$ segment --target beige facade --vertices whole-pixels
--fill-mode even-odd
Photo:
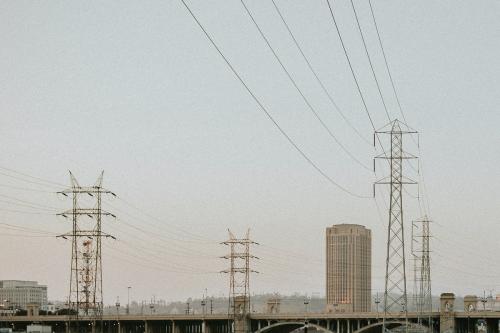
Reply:
[[[363,226],[354,224],[340,224],[326,228],[326,286],[327,308],[327,312],[367,312],[371,311],[371,231]]]
[[[45,310],[47,306],[47,286],[43,285],[39,285],[36,281],[3,280],[2,280],[0,282],[0,304],[5,308],[14,308],[27,309],[27,305],[33,303],[38,305],[41,309]]]

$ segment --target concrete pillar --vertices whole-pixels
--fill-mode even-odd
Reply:
[[[204,319],[202,322],[201,329],[201,333],[207,333],[206,330],[207,326],[206,328],[206,322]]]
[[[92,333],[96,333],[96,321],[92,321],[94,322],[91,322],[91,331]]]
[[[351,333],[351,324],[349,319],[347,319],[347,333]]]
[[[70,333],[69,322],[65,322],[65,333]]]
[[[180,333],[180,327],[177,325],[176,325],[175,321],[172,321],[172,333]]]
[[[452,293],[442,293],[440,299],[440,333],[455,333],[455,314],[454,307],[455,295]]]
[[[358,318],[357,322],[357,326],[356,330],[359,330],[360,328],[360,321]]]
[[[340,321],[341,320],[337,319],[336,324],[337,325],[336,329],[336,333],[340,333]]]
[[[259,332],[261,328],[261,322],[262,321],[258,320],[258,328]]]

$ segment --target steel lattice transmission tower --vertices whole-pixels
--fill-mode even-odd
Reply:
[[[103,309],[102,268],[102,238],[115,237],[102,232],[102,220],[104,216],[116,216],[102,209],[102,196],[109,194],[115,196],[113,192],[102,188],[103,171],[94,186],[86,187],[80,186],[73,174],[70,172],[71,187],[58,193],[72,198],[72,208],[58,215],[72,220],[72,228],[71,232],[58,236],[65,239],[70,239],[72,243],[70,278],[70,285],[68,305],[72,315],[79,317],[87,317],[95,321],[102,319]]]
[[[245,238],[237,239],[229,229],[229,239],[221,243],[230,247],[230,253],[222,258],[229,260],[230,265],[229,269],[221,272],[229,274],[229,306],[228,311],[233,320],[234,326],[233,332],[238,333],[245,333],[249,330],[246,324],[246,318],[250,311],[250,273],[259,273],[250,268],[251,259],[257,259],[259,258],[250,254],[250,246],[259,244],[250,239],[250,231],[248,228]]]
[[[407,159],[413,159],[417,157],[404,152],[403,147],[403,136],[406,134],[412,134],[418,132],[409,129],[407,125],[401,122],[396,119],[380,130],[375,132],[375,136],[384,135],[388,135],[390,139],[390,152],[388,156],[383,147],[384,152],[375,158],[388,160],[390,168],[390,176],[376,182],[375,184],[385,184],[390,186],[390,194],[386,266],[384,301],[384,309],[383,328],[385,333],[385,322],[388,314],[395,315],[403,315],[407,322],[408,319],[408,308],[405,250],[404,223],[403,216],[403,185],[417,183],[405,177],[403,173],[403,161]]]
[[[431,278],[430,259],[430,220],[425,216],[421,219],[413,222],[412,227],[412,254],[414,258],[414,266],[415,298],[415,304],[418,315],[418,323],[421,328],[426,323],[432,333],[432,318],[430,314],[432,310]]]

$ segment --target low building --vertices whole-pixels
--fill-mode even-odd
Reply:
[[[40,325],[31,324],[33,325],[28,325],[26,329],[26,333],[52,333],[52,326]]]
[[[34,281],[6,280],[0,280],[0,299],[1,307],[5,309],[17,308],[26,310],[28,304],[38,304],[42,310],[47,310],[47,286],[38,284],[38,282]]]

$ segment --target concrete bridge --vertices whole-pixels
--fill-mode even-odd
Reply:
[[[9,327],[16,331],[25,330],[27,325],[38,323],[51,326],[54,333],[94,333],[98,332],[109,333],[232,333],[233,320],[227,315],[212,314],[214,315],[121,315],[103,316],[101,320],[95,321],[91,319],[81,318],[77,321],[67,316],[20,316],[0,317],[0,327]],[[316,331],[320,333],[381,333],[383,315],[374,313],[342,314],[304,313],[297,314],[250,314],[247,319],[248,323],[248,331],[254,333],[287,333],[300,329],[304,331]],[[433,322],[433,333],[483,333],[477,331],[477,323],[484,320],[487,325],[487,333],[499,333],[500,312],[480,311],[478,312],[456,312],[444,315],[440,312],[433,312],[430,316]],[[404,324],[400,314],[395,314],[386,318],[390,328],[395,328]],[[410,323],[415,323],[417,319],[417,313],[409,313]]]
[[[383,313],[371,312],[369,313],[251,313],[235,320],[226,314],[140,315],[106,315],[98,320],[87,318],[80,318],[76,321],[74,317],[62,316],[8,316],[0,317],[0,327],[9,327],[16,331],[25,330],[27,325],[37,323],[52,326],[52,331],[56,333],[208,333],[288,333],[298,330],[302,333],[312,332],[325,333],[382,333]],[[469,311],[457,313],[454,309],[454,294],[442,294],[440,311],[425,314],[425,318],[431,318],[432,333],[499,333],[500,319],[500,311],[477,311],[477,299],[466,299],[463,307]],[[396,329],[406,323],[401,313],[387,314],[386,320],[387,326],[392,329]],[[409,324],[417,323],[418,313],[408,313]],[[478,331],[478,323],[482,323],[485,331]]]
[[[225,314],[214,314],[202,315],[184,314],[182,315],[104,315],[102,319],[81,318],[77,320],[68,316],[18,316],[0,317],[0,327],[10,327],[14,330],[25,330],[26,326],[35,323],[52,326],[53,332],[60,333],[119,333],[230,333],[236,331],[233,326],[233,318]],[[382,315],[375,313],[359,313],[343,314],[321,313],[271,314],[263,314],[253,313],[248,315],[245,321],[246,332],[259,333],[287,333],[299,329],[324,333],[371,333],[381,332]],[[387,318],[387,322],[396,327],[404,324],[399,313]],[[412,322],[416,322],[417,314],[409,314]],[[432,317],[439,323],[439,313],[433,313]]]

